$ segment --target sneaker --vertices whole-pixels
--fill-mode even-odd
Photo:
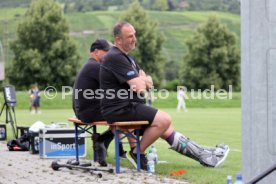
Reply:
[[[131,155],[131,151],[129,151],[128,153],[127,151],[126,157],[135,168],[137,168],[137,165],[135,161],[132,157]]]
[[[216,154],[218,161],[215,167],[217,167],[223,164],[223,163],[227,157],[229,153],[230,149],[228,145],[221,144],[216,146],[216,150],[213,152]]]
[[[230,150],[230,149],[227,145],[219,144],[221,145],[217,145],[215,148],[211,148],[205,149],[201,152],[199,159],[200,163],[205,166],[210,167],[217,167],[223,164],[223,163],[227,157]]]
[[[128,160],[132,163],[135,168],[137,168],[137,154],[136,154],[131,151],[129,151],[126,156]],[[140,159],[141,169],[143,170],[147,170],[147,159],[145,155],[146,154],[140,154]]]
[[[95,149],[98,159],[99,164],[104,167],[108,166],[107,165],[106,158],[106,150],[103,142],[96,142],[95,145]]]
[[[121,141],[119,144],[119,155],[122,159],[126,159],[126,151],[124,151],[123,144]]]

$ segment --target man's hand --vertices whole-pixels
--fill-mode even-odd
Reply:
[[[148,75],[147,77],[146,75],[146,85],[147,89],[149,89],[153,87],[153,82],[152,77]]]
[[[142,77],[146,84],[146,88],[149,89],[153,86],[153,81],[151,76],[147,75],[146,74],[143,70],[139,70],[139,77]]]
[[[146,75],[144,71],[143,70],[139,70],[139,76],[141,77],[142,76],[146,77]]]

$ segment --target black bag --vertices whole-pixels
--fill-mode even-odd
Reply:
[[[34,154],[38,154],[39,152],[39,134],[40,133],[36,132],[29,131],[29,149],[30,153]]]
[[[29,138],[27,134],[25,134],[19,138],[15,140],[12,140],[7,143],[7,148],[8,146],[9,151],[28,151],[29,149],[29,144],[30,146],[29,139]]]

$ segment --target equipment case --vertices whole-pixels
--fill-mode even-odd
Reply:
[[[0,124],[0,140],[6,140],[7,135],[6,126],[5,124]]]
[[[65,128],[45,128],[39,130],[39,152],[40,158],[66,158],[75,157],[76,153],[75,142],[75,129]],[[85,133],[81,133],[78,137],[79,138],[78,142],[79,146],[79,156],[81,157],[85,157],[86,155],[86,148]]]

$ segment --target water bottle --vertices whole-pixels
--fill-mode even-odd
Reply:
[[[147,171],[149,175],[153,174],[155,171],[154,158],[154,154],[153,154],[151,149],[150,149],[148,154],[147,157],[148,162],[147,163]]]
[[[232,184],[232,176],[228,175],[230,176],[227,176],[227,180],[226,184]]]
[[[151,149],[151,150],[154,156],[154,163],[157,164],[158,163],[158,159],[157,150],[154,144],[153,146],[152,144]]]
[[[242,175],[241,174],[237,174],[236,176],[236,180],[234,184],[244,184],[244,182],[242,180]]]

